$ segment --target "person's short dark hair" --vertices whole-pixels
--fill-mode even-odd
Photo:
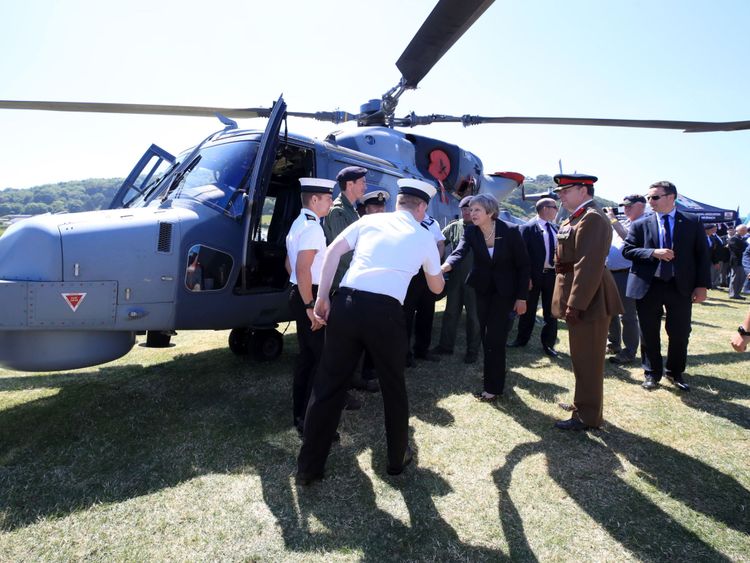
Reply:
[[[666,181],[658,181],[649,186],[649,189],[660,188],[664,189],[665,195],[677,195],[677,191],[676,187],[672,182]]]
[[[646,198],[642,195],[637,194],[633,194],[624,197],[620,205],[625,206],[630,206],[636,203],[641,203],[646,204]]]
[[[368,172],[366,168],[355,166],[350,166],[344,168],[338,172],[336,179],[342,192],[346,190],[346,182],[351,181],[355,181],[365,176]]]
[[[546,198],[541,198],[536,202],[535,207],[537,214],[539,214],[541,210],[546,207],[550,206],[550,204],[554,204],[555,207],[557,207],[557,202],[553,198],[545,197]]]
[[[705,223],[704,226],[704,230],[708,230],[712,229],[717,228],[717,225],[713,223]]]

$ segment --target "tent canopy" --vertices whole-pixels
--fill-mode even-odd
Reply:
[[[679,193],[676,202],[676,207],[681,211],[692,213],[699,216],[703,223],[728,223],[735,224],[738,219],[738,212],[735,210],[728,210],[712,206],[689,198]]]

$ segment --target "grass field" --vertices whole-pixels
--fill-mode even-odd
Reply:
[[[640,388],[640,370],[606,366],[605,426],[590,433],[563,433],[552,428],[553,421],[566,416],[555,404],[572,396],[573,379],[568,355],[556,362],[542,356],[536,333],[526,350],[509,350],[510,394],[496,406],[476,402],[469,393],[481,386],[481,364],[466,368],[461,352],[437,364],[423,363],[406,373],[411,407],[410,425],[418,462],[399,477],[387,477],[381,396],[368,393],[363,410],[343,414],[340,445],[334,445],[324,482],[298,489],[293,479],[299,440],[291,425],[290,373],[296,347],[292,325],[285,336],[286,351],[277,363],[259,364],[233,356],[226,347],[227,332],[181,332],[168,350],[137,348],[124,358],[101,367],[63,373],[29,374],[0,371],[0,561],[70,560],[421,561],[750,561],[750,356],[731,352],[728,340],[748,306],[727,300],[725,293],[712,291],[708,303],[696,307],[687,378],[693,391],[683,394],[667,383],[650,394]],[[567,334],[562,326],[559,349],[567,352]]]

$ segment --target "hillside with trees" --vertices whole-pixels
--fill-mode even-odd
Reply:
[[[7,189],[0,191],[0,216],[11,215],[35,215],[49,212],[54,213],[88,211],[100,209],[108,205],[123,180],[119,178],[95,178],[84,180],[47,184],[26,189]]]
[[[26,189],[7,189],[0,191],[0,216],[13,215],[33,215],[45,213],[77,212],[101,209],[108,205],[123,180],[119,178],[96,178],[83,180],[42,185]],[[519,217],[530,217],[534,215],[534,202],[521,200],[521,190],[516,190],[500,205]],[[555,185],[551,176],[540,175],[533,179],[526,179],[525,190],[527,194],[545,192]],[[601,205],[616,205],[613,202],[596,198]]]

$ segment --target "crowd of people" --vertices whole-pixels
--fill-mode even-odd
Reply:
[[[677,188],[670,181],[652,183],[646,195],[629,195],[621,203],[624,220],[612,209],[603,210],[594,204],[595,175],[556,174],[556,195],[569,216],[558,225],[554,223],[559,211],[556,198],[541,198],[536,205],[536,216],[520,227],[500,220],[498,200],[485,193],[460,200],[461,217],[442,229],[426,212],[437,188],[419,179],[399,179],[395,213],[384,213],[389,193],[383,190],[366,193],[366,168],[351,166],[340,171],[335,181],[317,178],[301,178],[302,208],[287,237],[287,265],[291,281],[290,306],[295,318],[300,349],[293,375],[293,423],[303,440],[298,459],[297,483],[306,485],[323,478],[325,464],[344,408],[357,409],[361,404],[349,389],[358,388],[383,394],[389,475],[399,475],[413,459],[407,436],[409,414],[404,371],[418,361],[440,362],[442,356],[453,354],[462,310],[466,310],[466,364],[478,361],[480,344],[483,352],[483,387],[474,394],[479,401],[496,402],[504,396],[506,376],[506,347],[525,347],[531,339],[541,298],[543,325],[540,336],[542,352],[555,361],[559,319],[567,323],[575,385],[573,403],[559,405],[571,414],[554,425],[564,431],[599,428],[603,420],[603,375],[606,354],[612,364],[634,364],[639,353],[644,372],[643,389],[654,390],[664,376],[683,392],[690,390],[685,373],[693,303],[705,301],[708,289],[726,284],[731,298],[739,299],[750,270],[746,227],[740,226],[720,238],[714,225],[703,225],[697,217],[676,209]],[[430,348],[436,297],[446,295],[445,312],[437,345]],[[736,350],[744,351],[750,338],[750,312],[731,342]],[[666,359],[661,356],[661,327],[663,318],[668,338]],[[516,338],[507,342],[517,317]],[[337,183],[341,194],[333,201],[333,189]]]

